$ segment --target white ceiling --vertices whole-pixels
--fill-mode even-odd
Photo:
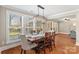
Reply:
[[[79,9],[79,5],[42,5],[45,9],[45,13],[44,11],[45,17],[49,17],[49,16],[58,14],[63,13],[65,12],[74,10]],[[24,11],[28,11],[30,13],[34,14],[38,14],[38,9],[36,5],[11,5],[11,7],[13,7],[24,10]],[[42,10],[40,9],[39,13],[40,11],[40,15],[42,15]]]

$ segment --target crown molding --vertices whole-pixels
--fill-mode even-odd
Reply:
[[[77,9],[75,10],[69,11],[61,13],[60,13],[53,15],[46,17],[49,19],[55,19],[63,17],[70,15],[77,15],[75,14],[79,12],[79,9]]]
[[[36,16],[36,15],[26,11],[18,8],[7,5],[1,5],[1,7],[3,7],[9,10],[16,11],[27,15],[32,16]]]
[[[75,10],[69,11],[60,13],[53,15],[51,15],[45,18],[49,19],[55,19],[63,17],[70,15],[75,15],[78,11],[79,13],[79,9],[77,9]],[[19,12],[30,16],[36,16],[36,15],[31,13],[17,8],[7,5],[0,5],[3,7],[7,8],[7,9]]]

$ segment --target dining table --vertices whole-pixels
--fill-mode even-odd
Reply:
[[[32,42],[41,41],[42,39],[42,37],[43,39],[45,35],[43,34],[39,34],[35,35],[26,35],[26,39],[27,37],[29,41]]]

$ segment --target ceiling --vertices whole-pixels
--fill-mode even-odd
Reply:
[[[44,8],[44,13],[45,17],[49,17],[49,16],[58,14],[70,11],[74,10],[79,9],[79,5],[42,5],[45,9]],[[9,7],[14,7],[20,9],[21,9],[30,13],[38,15],[36,14],[38,14],[38,10],[37,5],[12,5]],[[43,10],[41,9],[39,9],[39,14],[42,15],[43,15]]]

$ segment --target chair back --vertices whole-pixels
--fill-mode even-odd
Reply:
[[[46,45],[51,43],[51,33],[50,32],[46,32],[45,34],[45,38],[44,43]]]
[[[44,41],[44,45],[49,46],[53,47],[52,46],[52,44],[53,44],[55,48],[55,32],[52,32],[52,34],[48,32],[47,34],[46,32],[45,40]]]
[[[51,34],[52,40],[55,40],[55,32],[52,32],[52,36]]]
[[[30,42],[29,42],[25,36],[26,35],[20,35],[21,41],[23,46],[24,45],[29,45]]]
[[[26,35],[20,35],[21,41],[21,47],[23,50],[27,50],[32,49],[30,47],[30,43],[25,36]]]
[[[45,37],[48,37],[48,32],[46,32],[45,35]]]

